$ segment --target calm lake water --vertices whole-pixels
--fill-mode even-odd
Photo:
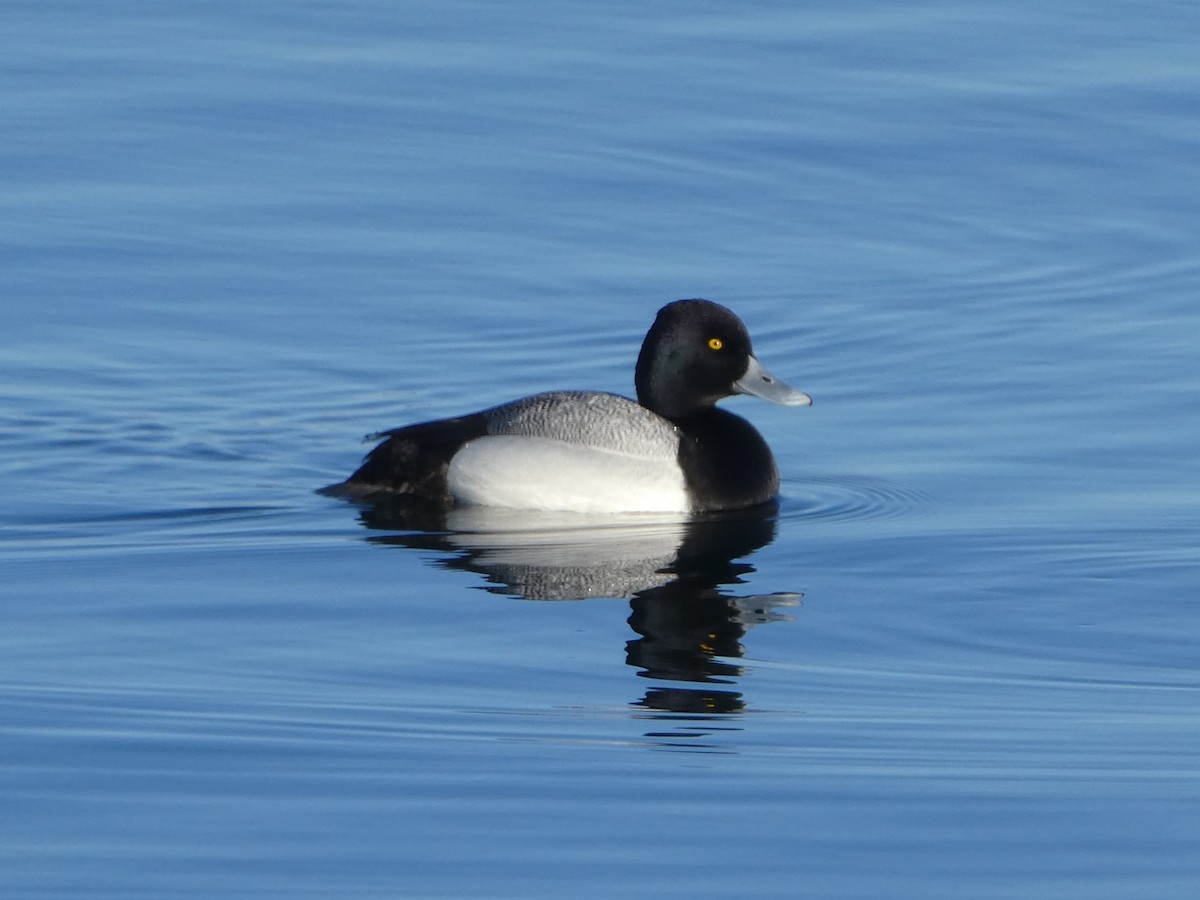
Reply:
[[[652,897],[1193,898],[1200,884],[1200,467],[1200,55],[1200,5],[1180,2],[676,3],[77,3],[9,2],[0,43],[0,562],[0,893],[5,897]],[[691,295],[722,301],[743,315],[766,365],[816,399],[800,411],[731,399],[773,444],[784,479],[778,514],[694,523],[495,513],[411,523],[312,493],[356,467],[369,431],[479,408],[537,390],[586,387],[629,393],[639,341],[660,304]]]

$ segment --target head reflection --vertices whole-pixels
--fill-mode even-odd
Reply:
[[[708,717],[743,711],[746,704],[740,692],[719,685],[733,684],[743,672],[736,660],[745,654],[741,639],[753,626],[791,618],[780,610],[798,603],[799,594],[735,596],[723,586],[740,584],[755,568],[739,560],[766,545],[774,538],[777,507],[771,503],[753,510],[684,519],[651,516],[609,517],[471,508],[445,510],[422,507],[402,498],[364,508],[360,515],[366,527],[393,532],[370,538],[374,542],[439,551],[438,565],[477,573],[489,582],[489,591],[527,599],[573,600],[597,597],[628,598],[630,605],[629,625],[638,637],[626,642],[626,661],[641,677],[675,684],[651,687],[632,706],[653,712]]]

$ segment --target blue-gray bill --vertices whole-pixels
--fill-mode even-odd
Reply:
[[[792,387],[774,376],[761,364],[757,358],[751,355],[745,374],[732,385],[738,393],[752,395],[784,406],[807,406],[812,404],[812,398],[807,394]]]

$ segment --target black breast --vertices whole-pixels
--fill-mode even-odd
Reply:
[[[766,502],[778,494],[779,482],[778,471],[770,448],[750,423],[738,416],[718,408],[711,408],[700,415],[676,422],[683,434],[679,451],[679,460],[695,512],[742,508]]]

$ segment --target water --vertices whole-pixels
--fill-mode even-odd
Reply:
[[[1193,897],[1198,880],[1200,688],[1196,670],[1200,484],[1196,471],[1200,175],[1198,12],[1185,3],[841,5],[444,4],[424,8],[362,1],[345,4],[10,4],[2,44],[0,179],[0,560],[0,892],[7,896],[446,896]],[[493,514],[404,523],[313,494],[357,464],[363,433],[559,387],[629,391],[636,348],[658,305],[680,296],[710,296],[743,315],[766,365],[817,401],[802,411],[733,399],[774,445],[785,483],[775,516],[693,524]]]

